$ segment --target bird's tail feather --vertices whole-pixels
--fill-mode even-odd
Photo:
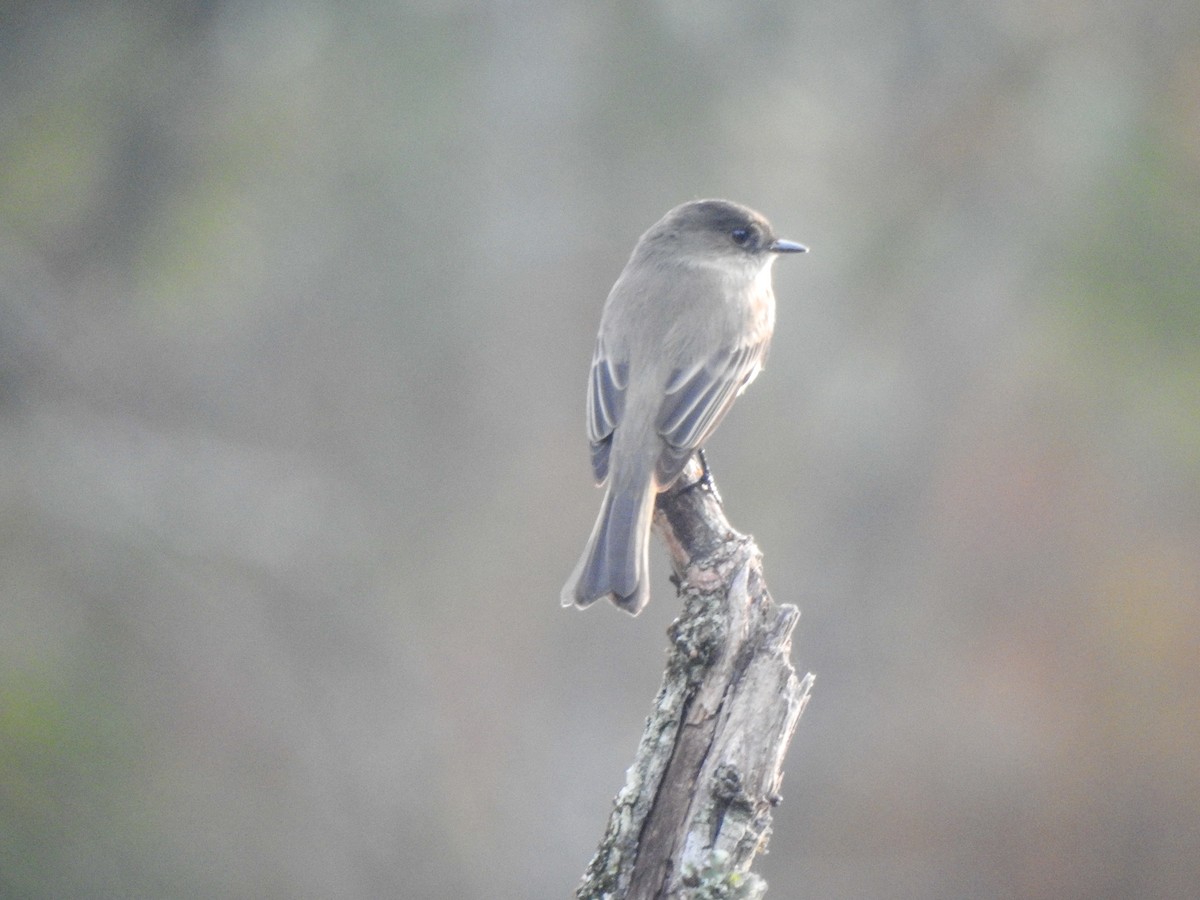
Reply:
[[[648,543],[656,492],[649,482],[639,489],[618,491],[611,484],[606,492],[597,520],[581,559],[563,589],[561,600],[564,606],[574,605],[582,608],[606,596],[619,607],[636,616],[649,600],[648,567]]]

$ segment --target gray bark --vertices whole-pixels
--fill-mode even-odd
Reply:
[[[668,546],[684,606],[669,632],[672,642],[664,678],[624,787],[617,795],[605,835],[576,893],[578,900],[706,900],[763,897],[767,884],[749,871],[753,858],[767,845],[773,807],[779,803],[783,761],[797,722],[808,700],[813,675],[798,679],[789,659],[791,633],[800,616],[796,606],[775,604],[767,591],[761,572],[761,555],[752,539],[731,529],[712,483],[702,483],[700,465],[693,460],[676,486],[658,497],[654,526]]]

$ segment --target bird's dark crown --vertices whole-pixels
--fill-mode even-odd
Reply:
[[[687,235],[717,238],[711,242],[719,246],[728,246],[730,250],[757,253],[768,249],[774,237],[770,224],[764,217],[749,208],[727,200],[707,199],[688,202],[672,210],[659,224],[658,230],[663,237],[669,240]]]

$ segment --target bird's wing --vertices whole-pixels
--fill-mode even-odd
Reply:
[[[590,373],[587,396],[587,427],[594,473],[597,482],[603,482],[607,476],[613,432],[623,414],[626,388],[628,383],[628,364],[615,362],[606,351],[603,342],[598,339]]]
[[[692,452],[701,447],[722,420],[736,398],[761,370],[767,347],[766,341],[754,344],[743,345],[717,355],[693,368],[674,372],[668,382],[663,403],[656,425],[666,444],[656,466],[656,479],[662,487],[671,483],[678,475]]]

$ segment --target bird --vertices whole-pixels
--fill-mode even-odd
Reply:
[[[705,199],[686,202],[672,209],[641,236],[604,304],[587,386],[586,423],[594,480],[606,488],[598,516],[583,553],[561,592],[561,605],[583,608],[604,597],[634,616],[649,603],[648,546],[655,497],[674,483],[690,457],[709,439],[741,392],[756,378],[764,365],[775,322],[775,300],[771,275],[774,261],[782,254],[807,252],[804,245],[777,237],[765,216],[730,200]]]

